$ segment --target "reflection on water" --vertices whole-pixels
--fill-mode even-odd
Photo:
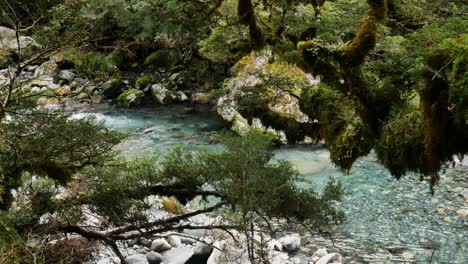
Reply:
[[[428,263],[432,257],[432,263],[468,263],[468,244],[467,219],[457,215],[456,211],[468,207],[463,198],[453,189],[463,187],[468,189],[468,164],[459,165],[444,174],[435,195],[431,196],[427,183],[419,181],[417,175],[408,175],[398,181],[376,162],[372,155],[359,160],[347,176],[331,164],[328,151],[317,147],[297,146],[286,146],[277,150],[277,158],[290,160],[304,176],[318,188],[324,185],[331,176],[342,180],[348,194],[340,206],[348,213],[348,222],[339,230],[335,244],[352,257],[350,263],[383,263],[389,260],[395,262]],[[163,152],[177,144],[192,145],[206,145],[210,135],[224,127],[222,120],[205,109],[194,109],[181,106],[162,108],[119,110],[106,107],[76,114],[76,118],[92,114],[99,120],[104,121],[107,126],[129,133],[129,139],[118,147],[130,156]],[[321,243],[328,246],[332,246],[328,240],[317,238],[314,243]],[[444,214],[436,213],[438,208],[444,208]]]

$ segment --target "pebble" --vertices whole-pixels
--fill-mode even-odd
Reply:
[[[415,255],[413,253],[409,252],[405,252],[402,254],[402,258],[408,261],[409,260],[410,260],[414,259]]]
[[[445,213],[445,209],[443,208],[437,208],[436,210],[439,215],[444,215]]]
[[[466,209],[460,209],[456,211],[456,212],[458,216],[463,218],[468,217],[468,210]]]

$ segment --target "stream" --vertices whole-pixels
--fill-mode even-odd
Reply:
[[[436,192],[432,197],[427,182],[420,182],[418,176],[410,174],[397,181],[387,170],[377,163],[373,155],[358,160],[349,174],[344,174],[331,164],[328,150],[314,146],[300,146],[283,146],[277,150],[276,158],[290,160],[306,179],[318,188],[324,185],[331,176],[339,179],[345,187],[347,194],[339,206],[347,212],[348,221],[337,230],[332,243],[330,239],[317,236],[311,238],[313,244],[326,246],[340,251],[345,257],[345,263],[468,263],[468,219],[458,215],[457,210],[468,209],[468,204],[460,194],[461,188],[468,188],[468,161],[460,162],[454,167],[447,169],[441,176],[440,185],[436,187]],[[190,145],[208,145],[209,136],[225,127],[223,120],[207,109],[182,106],[159,107],[131,109],[119,109],[108,106],[100,106],[75,110],[75,117],[91,115],[104,122],[106,126],[129,133],[129,139],[117,146],[128,155],[133,156],[163,153],[177,144]]]

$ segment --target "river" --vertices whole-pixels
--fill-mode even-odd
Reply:
[[[444,172],[441,177],[441,181],[434,196],[430,195],[428,183],[419,181],[418,175],[408,175],[397,181],[388,171],[376,162],[373,155],[358,160],[349,174],[344,174],[331,164],[328,150],[315,146],[283,146],[276,150],[276,158],[290,160],[309,183],[319,188],[331,177],[339,179],[345,187],[347,194],[339,206],[347,212],[348,221],[337,230],[332,243],[330,239],[317,236],[311,237],[313,243],[324,245],[341,251],[349,263],[431,263],[468,263],[468,219],[457,215],[456,211],[460,209],[468,209],[468,203],[456,192],[463,188],[468,188],[468,162],[462,162]],[[209,136],[224,128],[226,124],[215,114],[203,108],[192,109],[186,106],[128,109],[117,109],[106,105],[95,108],[83,108],[74,115],[78,117],[93,115],[111,128],[127,132],[130,137],[117,147],[130,156],[146,155],[164,152],[178,144],[191,145],[208,145]]]

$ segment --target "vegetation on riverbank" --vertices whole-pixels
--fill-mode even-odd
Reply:
[[[179,203],[186,203],[197,195],[218,197],[219,203],[199,212],[231,209],[241,224],[233,226],[252,238],[249,230],[259,218],[269,217],[293,219],[315,229],[341,222],[344,217],[333,205],[342,195],[340,185],[332,182],[322,194],[296,188],[299,177],[287,162],[271,163],[270,138],[295,143],[308,138],[315,142],[324,142],[329,149],[333,163],[344,171],[349,171],[356,160],[374,150],[379,161],[397,178],[414,171],[431,184],[431,191],[438,182],[440,171],[468,152],[468,7],[463,1],[451,0],[369,0],[365,1],[231,0],[190,1],[182,0],[85,0],[43,1],[1,0],[0,68],[4,69],[0,81],[0,233],[0,257],[20,263],[19,256],[32,257],[24,252],[28,236],[38,239],[55,232],[77,233],[85,237],[105,241],[124,260],[114,241],[131,238],[129,232],[145,227],[181,228],[173,225],[167,227],[157,221],[151,224],[141,212],[148,208],[143,199],[151,195],[175,196]],[[222,137],[227,149],[214,154],[177,149],[170,153],[155,167],[154,159],[130,161],[118,159],[113,149],[124,137],[92,119],[74,120],[61,110],[37,108],[37,104],[64,103],[70,98],[90,102],[109,101],[123,107],[133,107],[144,103],[165,104],[171,101],[187,101],[189,97],[196,102],[218,102],[218,111],[246,138]],[[106,220],[101,227],[91,231],[79,226],[85,204],[96,209]],[[55,184],[69,186],[86,179],[91,181],[86,192],[77,191],[65,199],[57,199]],[[174,204],[167,207],[181,214],[168,219],[178,220],[188,217]],[[56,218],[44,225],[39,219],[47,213],[54,213]],[[108,227],[132,226],[120,232],[106,233]],[[29,67],[42,64],[39,68],[28,72]],[[252,263],[256,254],[249,248]]]

